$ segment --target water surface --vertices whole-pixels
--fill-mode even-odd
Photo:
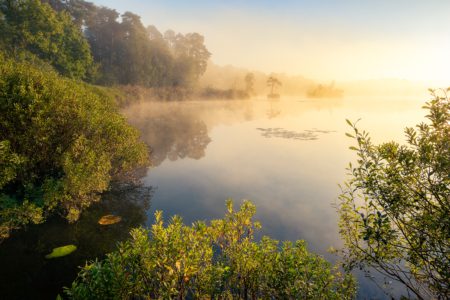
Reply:
[[[279,240],[306,239],[310,249],[333,261],[337,259],[326,251],[331,246],[336,248],[341,246],[337,225],[338,217],[333,205],[339,193],[338,184],[345,181],[347,164],[356,158],[348,148],[353,142],[344,135],[350,130],[344,119],[360,120],[359,127],[370,132],[375,142],[394,140],[403,141],[403,128],[421,122],[426,112],[421,109],[424,98],[355,98],[311,100],[302,98],[292,98],[275,101],[260,99],[241,101],[193,101],[178,103],[169,102],[161,103],[149,102],[133,105],[124,111],[130,122],[141,131],[143,140],[151,146],[153,166],[143,178],[143,185],[153,190],[126,190],[114,191],[105,195],[103,201],[87,211],[78,223],[70,225],[58,217],[44,224],[16,232],[0,246],[0,299],[51,299],[73,280],[80,266],[87,260],[104,257],[105,253],[112,251],[118,242],[127,239],[129,228],[152,223],[154,210],[163,210],[165,216],[181,215],[187,224],[199,219],[206,220],[222,217],[225,211],[225,199],[232,198],[238,203],[247,198],[257,205],[257,218],[263,225],[260,235],[268,235]],[[387,297],[366,279],[359,275],[361,290],[358,297],[382,299]],[[74,243],[79,248],[72,255],[53,260],[44,260],[53,247]],[[104,214],[122,215],[122,222],[107,228],[98,226],[97,220]]]
[[[182,103],[146,103],[130,107],[125,113],[132,124],[141,130],[144,139],[153,149],[154,166],[144,179],[145,184],[156,187],[148,222],[153,220],[151,215],[154,210],[163,210],[166,215],[178,214],[189,224],[198,219],[220,218],[225,212],[225,199],[232,198],[239,204],[244,198],[253,201],[257,207],[257,218],[264,225],[260,233],[280,240],[306,239],[310,250],[322,254],[332,262],[337,258],[327,252],[330,246],[342,247],[337,228],[338,217],[334,207],[339,191],[338,184],[345,181],[347,164],[355,159],[353,152],[347,148],[354,143],[344,133],[352,131],[344,119],[359,120],[359,127],[370,132],[375,143],[392,140],[403,141],[405,126],[413,126],[422,121],[426,112],[421,109],[423,99],[401,98],[360,98],[311,100],[299,98],[293,98],[277,101],[269,101],[264,99],[248,101],[194,101]],[[386,296],[367,279],[358,274],[361,288],[359,298],[385,298]],[[397,286],[391,286],[393,294],[397,292]]]

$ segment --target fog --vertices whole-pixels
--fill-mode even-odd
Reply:
[[[345,83],[346,90],[351,86],[345,82],[394,79],[421,82],[426,86],[446,86],[450,77],[450,61],[447,56],[450,51],[450,20],[447,16],[450,3],[443,1],[383,1],[371,2],[349,1],[340,2],[328,1],[301,2],[295,1],[192,1],[188,3],[180,1],[155,2],[134,0],[125,2],[101,0],[97,0],[93,2],[116,8],[120,13],[128,10],[135,11],[140,14],[145,25],[153,24],[163,31],[170,29],[182,32],[198,32],[204,35],[206,45],[212,54],[211,60],[215,64],[222,66],[230,65],[255,72],[286,74],[290,77],[302,76],[319,84],[328,84],[334,80],[338,86]],[[301,90],[305,87],[291,88],[284,85],[285,93]],[[388,89],[401,92],[406,85],[397,81],[398,87]],[[373,87],[363,89],[371,92],[377,90],[375,82]],[[226,74],[223,81],[232,81]]]
[[[255,96],[265,96],[269,91],[267,84],[267,80],[269,76],[275,76],[280,80],[282,84],[279,88],[281,96],[306,96],[309,91],[319,85],[329,85],[334,84],[337,88],[342,89],[344,96],[369,96],[388,97],[403,96],[407,97],[416,96],[421,96],[427,99],[428,88],[440,88],[438,84],[431,82],[391,78],[387,79],[350,80],[344,81],[335,81],[315,80],[298,75],[294,76],[283,73],[265,73],[260,71],[241,68],[230,65],[220,66],[210,60],[206,71],[200,79],[199,84],[199,88],[212,87],[222,89],[245,89],[245,76],[250,73],[254,74],[255,81],[254,86]]]

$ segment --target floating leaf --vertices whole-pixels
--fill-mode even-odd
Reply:
[[[99,221],[97,222],[101,225],[110,225],[115,224],[121,221],[122,218],[120,216],[110,215],[106,215],[102,217],[101,217]]]
[[[74,245],[65,245],[67,246],[58,247],[53,249],[51,253],[45,256],[45,258],[49,259],[54,258],[65,256],[70,254],[76,250],[78,248]]]

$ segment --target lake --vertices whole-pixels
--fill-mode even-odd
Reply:
[[[338,184],[345,181],[347,164],[355,159],[355,154],[347,148],[354,142],[344,134],[351,130],[344,119],[359,120],[359,128],[369,131],[375,143],[393,140],[404,141],[403,127],[413,126],[423,120],[426,113],[421,107],[426,97],[359,97],[336,99],[319,99],[293,98],[270,101],[263,99],[235,101],[146,102],[134,105],[122,111],[131,123],[141,131],[143,140],[151,146],[153,166],[142,174],[143,186],[139,188],[119,187],[106,194],[103,202],[96,204],[83,215],[78,223],[69,225],[57,217],[51,218],[47,223],[16,232],[0,246],[0,299],[54,299],[62,286],[70,284],[78,270],[77,266],[113,250],[117,242],[126,239],[130,227],[152,224],[154,210],[163,210],[165,216],[180,215],[187,224],[199,219],[209,220],[224,216],[226,199],[233,198],[237,205],[247,198],[257,205],[256,219],[264,225],[258,236],[267,235],[279,240],[306,239],[310,250],[323,255],[332,262],[337,259],[326,251],[331,246],[337,248],[341,246],[337,225],[338,217],[333,205],[339,194]],[[357,274],[360,285],[359,299],[380,299],[387,298],[371,281]],[[54,247],[74,243],[79,249],[67,257],[50,260],[43,259]],[[96,223],[103,214],[121,214],[123,222],[109,227],[101,227]],[[390,288],[394,294],[398,293],[398,287],[394,285]]]

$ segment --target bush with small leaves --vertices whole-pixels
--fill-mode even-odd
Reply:
[[[98,199],[100,194],[107,189],[111,180],[119,174],[146,163],[148,152],[145,145],[139,141],[138,131],[128,125],[124,117],[117,112],[115,101],[102,93],[101,89],[59,76],[55,71],[42,70],[30,63],[21,63],[4,58],[0,53],[0,239],[8,236],[10,230],[26,224],[39,222],[52,211],[57,210],[66,215],[69,221],[75,221],[82,210]]]
[[[71,299],[183,299],[187,298],[200,299],[353,299],[356,291],[355,282],[352,276],[341,272],[319,256],[308,252],[304,241],[286,242],[280,247],[279,242],[266,237],[259,242],[254,241],[253,232],[261,226],[252,220],[255,213],[255,206],[246,200],[238,211],[234,211],[231,200],[227,202],[228,212],[223,219],[211,221],[210,226],[203,222],[197,222],[190,226],[183,225],[181,218],[175,216],[165,227],[161,212],[156,212],[155,221],[150,230],[140,228],[131,231],[131,240],[119,245],[118,250],[107,255],[105,260],[92,262],[84,267],[70,288],[66,288],[66,295]]]
[[[355,134],[346,134],[357,141],[357,146],[350,148],[358,153],[357,165],[349,167],[351,178],[343,187],[339,205],[340,221],[340,231],[346,246],[343,252],[348,270],[358,267],[368,270],[375,269],[384,275],[405,285],[407,289],[421,299],[433,298],[450,299],[450,109],[448,90],[431,91],[433,98],[425,107],[429,112],[427,116],[429,122],[417,125],[417,129],[409,128],[405,130],[408,145],[403,145],[393,142],[376,145],[372,143],[368,134],[357,129],[355,124],[348,121]]]

